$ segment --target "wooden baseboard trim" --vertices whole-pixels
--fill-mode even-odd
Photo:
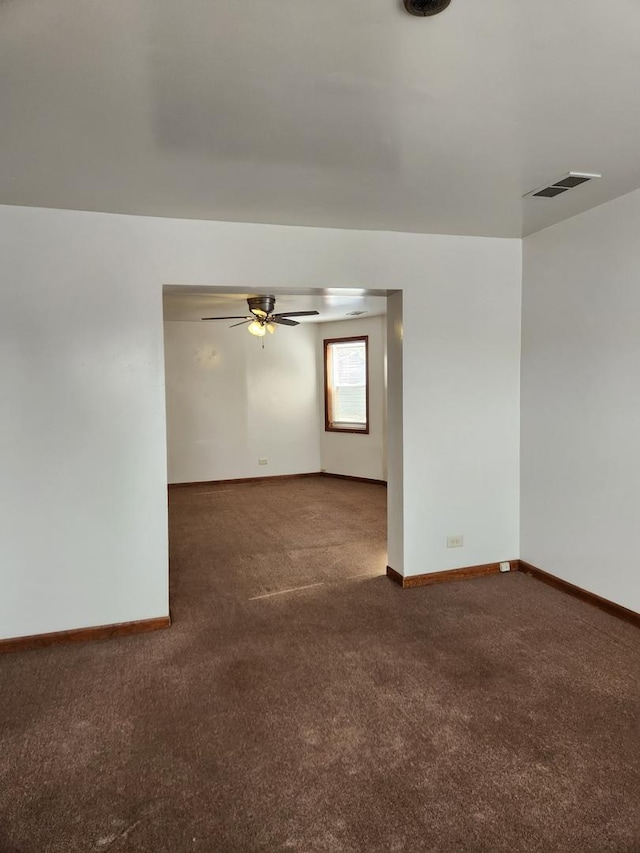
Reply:
[[[640,614],[599,596],[521,560],[510,560],[511,572],[519,571],[527,574],[540,581],[602,610],[635,626],[640,628]],[[387,565],[386,573],[389,578],[404,589],[426,586],[445,582],[470,579],[499,573],[499,563],[467,567],[458,569],[405,577]]]
[[[387,486],[387,481],[369,478],[319,471],[306,473],[283,475],[273,475],[257,477],[241,478],[174,483],[168,484],[169,490],[193,487],[198,486],[202,487],[235,484],[244,484],[267,483],[276,481],[320,477],[328,477],[332,478]]]
[[[544,583],[600,609],[640,628],[640,614],[599,596],[532,565],[522,560],[518,560],[517,570],[527,574]]]
[[[0,640],[0,653],[5,653],[39,649],[54,645],[70,643],[109,639],[154,631],[168,628],[171,623],[170,615],[151,619],[69,630]]]
[[[386,576],[401,587],[405,586],[404,585],[404,577],[399,573],[389,566],[386,566]]]
[[[322,471],[320,476],[357,482],[360,482],[387,486],[387,481],[378,479],[369,478],[347,475],[333,473]]]
[[[446,582],[471,579],[500,573],[499,563],[487,564],[425,574],[408,576],[403,576],[387,565],[387,576],[400,585],[403,589],[421,587]],[[514,565],[517,561],[510,561],[513,571],[515,570]]]
[[[322,476],[322,472],[314,472],[284,475],[273,475],[256,477],[213,480],[188,482],[182,483],[172,483],[167,485],[169,490],[179,489],[197,486],[202,487],[235,484],[244,484],[265,483],[283,480],[288,480],[309,478]]]

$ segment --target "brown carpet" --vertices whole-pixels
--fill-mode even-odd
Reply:
[[[640,852],[639,684],[640,631],[519,573],[405,591],[375,573],[384,570],[384,487],[319,478],[259,484],[178,489],[171,494],[172,629],[155,634],[0,656],[0,852],[5,853],[74,853],[78,851],[200,853],[397,853]],[[257,598],[300,585],[306,590]]]

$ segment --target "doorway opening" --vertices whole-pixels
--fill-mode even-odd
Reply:
[[[235,288],[166,285],[163,290],[172,614],[180,619],[180,596],[195,603],[196,591],[221,583],[237,597],[249,601],[291,594],[305,594],[351,580],[365,581],[385,575],[389,553],[402,547],[402,393],[402,292],[341,289],[271,291],[273,316],[283,316],[295,322],[279,323],[261,335],[247,333],[256,319],[250,310],[259,294]],[[336,429],[328,424],[328,405],[335,387],[328,391],[328,378],[338,383],[342,417],[362,420],[362,378],[366,379],[366,427]],[[343,367],[327,370],[327,341],[366,340],[366,368],[355,350],[340,349]],[[296,314],[316,310],[310,317]]]

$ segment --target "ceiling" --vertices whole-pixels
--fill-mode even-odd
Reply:
[[[386,314],[387,301],[385,297],[371,295],[361,290],[355,290],[340,294],[329,291],[312,295],[298,295],[284,294],[276,295],[276,312],[317,310],[320,315],[303,318],[294,318],[303,323],[319,323],[331,321],[359,319],[349,314],[355,311],[362,312],[363,317],[377,316]],[[217,293],[206,287],[188,288],[181,286],[166,286],[163,295],[164,317],[165,321],[199,321],[205,316],[248,315],[247,297],[261,294],[235,293]],[[235,321],[230,320],[228,325]]]
[[[406,14],[400,0],[266,0],[250,4],[227,0],[0,0],[0,203],[193,218],[491,236],[521,236],[640,187],[640,3],[636,0],[575,0],[524,2],[516,0],[454,0],[443,14],[421,19]],[[521,199],[525,193],[572,170],[603,173],[603,178],[553,199]]]

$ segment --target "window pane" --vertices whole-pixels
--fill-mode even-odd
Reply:
[[[358,342],[354,344],[333,344],[333,379],[335,387],[346,386],[366,386],[366,355],[364,342]]]
[[[334,421],[340,423],[360,423],[364,424],[366,420],[366,386],[355,386],[345,385],[335,387],[334,396]]]

